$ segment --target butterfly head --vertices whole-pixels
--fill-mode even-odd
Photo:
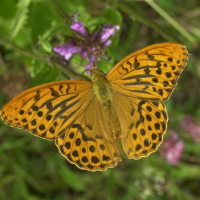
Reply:
[[[105,78],[105,74],[100,70],[99,71],[97,67],[94,67],[91,71],[91,76],[92,82],[94,82],[98,79],[104,78],[103,79]]]

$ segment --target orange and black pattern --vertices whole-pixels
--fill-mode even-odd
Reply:
[[[164,134],[167,128],[167,124],[168,118],[165,106],[163,102],[169,98],[173,91],[177,83],[178,79],[186,64],[188,57],[188,52],[184,45],[176,43],[162,43],[149,46],[131,54],[118,63],[108,74],[106,78],[101,76],[97,68],[92,71],[95,77],[92,82],[82,81],[60,81],[44,84],[27,90],[23,92],[4,105],[1,111],[1,117],[9,125],[26,130],[35,135],[45,139],[54,140],[61,154],[70,162],[78,166],[79,168],[91,171],[101,170],[105,170],[110,167],[115,167],[122,159],[122,153],[119,141],[121,139],[123,148],[128,158],[137,159],[142,157],[146,157],[151,153],[156,151],[158,147],[162,142]]]

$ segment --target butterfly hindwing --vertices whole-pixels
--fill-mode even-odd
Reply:
[[[167,127],[167,114],[164,103],[160,102],[153,102],[136,98],[124,96],[123,94],[117,93],[113,101],[114,106],[117,108],[116,111],[120,122],[122,133],[121,139],[123,148],[128,158],[138,159],[141,157],[147,157],[151,152],[155,152],[158,146],[162,143],[162,139]],[[123,104],[120,103],[123,102]]]
[[[126,57],[116,65],[112,69],[107,76],[107,78],[113,85],[113,89],[117,92],[126,94],[128,96],[132,96],[137,97],[143,99],[154,101],[164,101],[168,99],[177,83],[179,77],[186,64],[188,57],[188,53],[186,48],[184,45],[176,43],[162,43],[160,44],[156,44],[149,46]]]
[[[91,171],[101,170],[101,171],[105,170],[109,168],[115,167],[122,158],[121,148],[118,139],[112,139],[112,133],[111,128],[108,123],[109,123],[109,119],[104,110],[98,102],[92,100],[88,106],[81,115],[80,114],[70,127],[66,130],[62,136],[56,139],[56,144],[59,149],[61,154],[68,159],[71,163],[76,164],[79,168],[84,169]]]
[[[86,100],[91,88],[91,83],[84,81],[57,81],[59,82],[54,82],[35,87],[27,90],[15,97],[2,108],[1,113],[2,119],[8,124],[12,126],[20,128],[28,131],[37,136],[48,139],[54,139],[58,137],[62,133],[65,128],[69,126],[76,117],[90,102]]]

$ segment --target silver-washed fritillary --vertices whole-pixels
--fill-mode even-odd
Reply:
[[[56,145],[61,153],[66,159],[80,168],[92,171],[101,170],[105,170],[110,167],[115,167],[122,159],[121,147],[118,140],[121,139],[123,149],[128,157],[134,159],[138,159],[142,157],[147,157],[150,153],[155,152],[158,147],[162,142],[164,134],[166,130],[168,118],[165,106],[163,102],[169,98],[173,91],[179,77],[186,64],[188,57],[188,51],[184,45],[176,43],[163,43],[152,45],[131,54],[126,57],[113,67],[106,77],[95,67],[91,73],[92,82],[70,80],[47,83],[27,90],[23,92],[4,105],[1,111],[1,117],[9,125],[26,130],[39,137],[51,140],[55,140]]]

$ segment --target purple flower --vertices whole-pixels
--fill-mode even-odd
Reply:
[[[87,59],[89,63],[84,67],[87,71],[88,69],[88,74],[90,74],[90,70],[95,66],[94,63],[96,61],[100,62],[101,61],[101,57],[106,57],[105,54],[107,47],[107,46],[111,44],[111,40],[108,38],[111,36],[120,28],[117,24],[117,26],[108,25],[98,30],[97,28],[91,33],[89,33],[85,27],[84,28],[83,22],[78,22],[77,15],[78,14],[74,15],[74,21],[70,27],[72,29],[78,33],[71,37],[71,41],[67,44],[62,44],[61,47],[57,46],[58,47],[54,47],[54,51],[65,57],[65,59],[68,59],[74,54],[80,53],[81,58],[83,59]]]
[[[196,143],[200,141],[200,124],[196,122],[192,116],[190,115],[185,115],[181,121],[180,124],[184,130],[185,132],[189,132],[192,138]]]
[[[83,50],[81,53],[81,57],[84,58],[88,55],[88,54],[86,50]]]
[[[112,43],[111,40],[106,40],[108,41],[105,41],[104,45],[107,46],[108,46]]]
[[[77,46],[74,45],[73,42],[69,42],[67,45],[63,44],[62,45],[61,47],[57,46],[58,47],[54,47],[54,51],[58,53],[62,56],[64,56],[67,61],[72,55],[72,54],[77,53],[81,51],[81,48]]]
[[[88,34],[84,26],[83,27],[83,22],[73,22],[71,26],[69,27],[72,29],[78,32],[84,37],[88,36]]]
[[[106,40],[112,35],[114,35],[114,33],[118,30],[119,30],[120,27],[118,25],[116,26],[108,25],[107,27],[103,28],[103,30],[100,35],[100,40],[102,43],[106,43],[107,44],[106,46],[110,44],[111,41],[110,40]]]
[[[171,130],[170,132],[171,136],[170,138],[164,141],[161,147],[160,155],[166,159],[168,163],[174,165],[178,165],[182,152],[184,148],[184,142],[178,138],[178,136],[175,131]]]
[[[89,59],[89,64],[83,67],[86,69],[88,75],[90,75],[90,70],[93,70],[91,69],[95,67],[94,63],[95,59],[95,57],[93,54]]]

